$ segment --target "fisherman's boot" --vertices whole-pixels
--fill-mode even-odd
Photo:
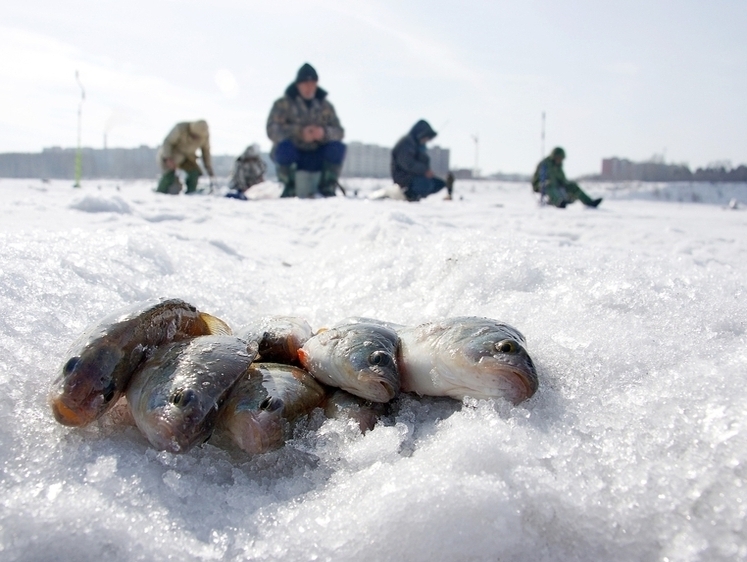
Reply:
[[[201,172],[197,170],[192,170],[187,172],[186,182],[186,194],[192,194],[196,192],[196,189]]]
[[[181,185],[177,179],[176,174],[174,170],[169,170],[163,174],[160,180],[156,191],[160,193],[171,194],[178,194],[181,190]],[[178,190],[175,190],[175,186],[178,186]]]
[[[336,196],[336,190],[339,185],[339,177],[342,169],[342,165],[334,165],[325,163],[319,185],[319,192],[322,196],[327,197]]]
[[[300,198],[311,198],[318,194],[318,188],[322,173],[318,171],[314,172],[303,170],[297,170],[295,176],[295,186],[296,196]]]
[[[447,192],[446,200],[452,200],[453,196],[453,185],[455,180],[454,175],[450,172],[448,172],[445,180]]]
[[[593,199],[588,196],[584,191],[579,189],[578,198],[584,205],[595,208],[601,203],[603,199],[599,198]]]
[[[547,202],[550,205],[560,208],[565,208],[568,202],[567,199],[567,195],[565,189],[555,186],[548,186],[546,190]]]
[[[582,191],[579,195],[579,200],[585,205],[589,207],[596,208],[602,202],[603,198],[599,198],[591,199],[587,194]]]
[[[281,197],[295,197],[296,193],[295,188],[295,170],[290,166],[286,166],[276,165],[276,172],[278,180],[282,183],[284,187]]]

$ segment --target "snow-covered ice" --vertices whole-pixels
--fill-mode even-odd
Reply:
[[[0,180],[0,560],[19,560],[538,560],[747,560],[747,291],[747,185],[588,184],[590,193],[607,197],[598,210],[538,208],[527,184],[457,181],[455,202],[436,195],[416,204],[337,197],[331,200],[278,200],[273,185],[259,186],[251,202],[209,196],[173,197],[152,193],[154,182],[85,181],[78,191],[64,181]],[[259,314],[299,314],[317,328],[348,316],[368,316],[405,324],[454,315],[482,315],[504,320],[523,331],[540,376],[540,391],[516,408],[505,402],[399,399],[391,416],[365,436],[346,423],[314,417],[284,449],[251,459],[208,443],[181,457],[153,450],[135,429],[105,420],[80,430],[57,425],[46,404],[46,391],[73,340],[93,321],[130,303],[155,296],[180,297],[238,327]],[[349,180],[347,186],[361,195],[386,186],[376,180]]]

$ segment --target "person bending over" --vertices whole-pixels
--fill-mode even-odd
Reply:
[[[174,126],[161,145],[157,157],[163,173],[156,190],[161,193],[178,194],[182,188],[181,184],[176,175],[176,169],[182,169],[187,173],[186,184],[186,194],[195,193],[198,180],[202,172],[197,162],[196,150],[200,149],[204,166],[212,180],[214,176],[210,152],[208,123],[202,120],[191,122],[181,122]]]

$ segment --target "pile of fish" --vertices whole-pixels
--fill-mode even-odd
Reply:
[[[292,434],[294,425],[320,407],[328,417],[354,419],[363,431],[373,428],[389,402],[403,391],[425,396],[504,398],[517,404],[535,394],[539,382],[522,333],[507,324],[481,317],[456,317],[408,327],[368,318],[350,318],[315,333],[305,320],[293,317],[264,317],[234,333],[225,322],[179,299],[162,299],[143,302],[102,319],[74,343],[59,374],[50,387],[49,404],[58,423],[79,428],[98,419],[114,408],[123,409],[155,448],[182,454],[216,434],[216,440],[255,455],[281,446]]]

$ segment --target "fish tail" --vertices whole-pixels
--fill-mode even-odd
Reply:
[[[211,335],[233,335],[230,326],[220,319],[202,311],[200,314],[201,319],[205,322]]]

